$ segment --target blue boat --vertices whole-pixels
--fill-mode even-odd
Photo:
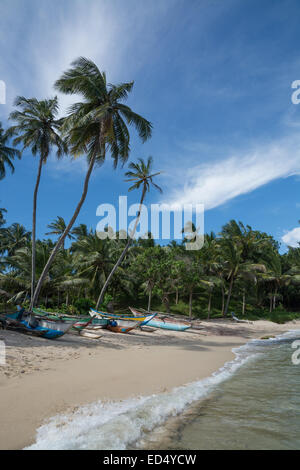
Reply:
[[[72,327],[72,323],[70,324],[64,323],[66,324],[62,325],[63,322],[47,321],[45,325],[45,320],[36,318],[34,315],[26,314],[24,309],[20,309],[20,310],[14,313],[4,315],[5,319],[14,321],[17,328],[19,326],[24,328],[27,332],[32,332],[33,334],[37,334],[48,339],[54,339],[62,336]]]
[[[183,321],[174,321],[168,318],[163,318],[165,319],[151,319],[147,324],[147,326],[150,326],[155,328],[159,328],[177,331],[184,331],[190,328],[191,328],[191,324],[187,322]],[[129,307],[133,315],[137,316],[142,314],[137,310],[133,308]]]

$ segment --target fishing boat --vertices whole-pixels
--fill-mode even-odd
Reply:
[[[147,324],[147,326],[177,331],[184,331],[190,328],[191,328],[191,324],[187,322],[183,321],[175,321],[168,318],[158,318],[156,319],[151,319]],[[133,308],[129,307],[134,317],[139,317],[143,314],[137,310]]]
[[[114,319],[118,321],[118,323],[121,322],[132,321],[139,322],[139,326],[143,326],[147,324],[157,315],[156,313],[152,314],[146,314],[148,315],[141,314],[136,316],[132,314],[113,314],[106,312],[98,311],[94,309],[91,308],[89,312],[91,316],[95,316],[98,318],[110,319]]]
[[[110,331],[117,333],[128,333],[132,330],[136,328],[136,326],[127,327],[119,325],[119,321],[114,321],[118,324],[115,325],[108,323],[107,328]]]
[[[49,321],[35,317],[35,315],[27,314],[24,309],[23,309],[11,314],[5,314],[5,319],[9,322],[13,321],[11,326],[21,330],[24,329],[24,332],[26,332],[39,335],[48,339],[54,339],[62,336],[71,328],[72,324],[63,324],[63,322],[58,322],[53,320]]]
[[[48,319],[57,319],[62,320],[66,322],[72,322],[72,326],[71,330],[78,332],[84,329],[90,325],[97,326],[100,328],[105,328],[107,325],[107,320],[104,319],[92,318],[89,316],[75,316],[57,313],[58,312],[48,312],[42,309],[38,308],[33,308],[33,312],[37,315],[42,317],[46,317]]]

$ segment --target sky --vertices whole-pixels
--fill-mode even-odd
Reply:
[[[281,243],[281,252],[285,251],[288,245],[296,246],[300,238],[300,105],[292,103],[292,82],[300,80],[299,25],[300,4],[297,0],[171,0],[37,0],[0,0],[0,79],[6,83],[6,104],[0,104],[0,120],[6,128],[16,95],[42,99],[57,94],[52,85],[77,57],[84,56],[91,59],[106,73],[110,84],[134,80],[134,87],[127,104],[153,123],[153,137],[143,145],[132,128],[130,162],[153,155],[155,171],[163,171],[156,181],[163,189],[163,194],[153,191],[147,195],[146,204],[165,203],[175,206],[185,204],[205,204],[205,231],[218,233],[226,222],[233,218],[272,235]],[[52,154],[43,170],[38,202],[38,236],[44,238],[48,225],[58,215],[69,220],[80,196],[86,168],[85,157],[72,161],[69,156],[58,162]],[[38,161],[27,149],[15,164],[15,173],[0,181],[0,207],[7,208],[6,223],[20,222],[31,229],[32,199]],[[95,229],[99,220],[95,210],[102,202],[117,205],[119,195],[127,195],[128,183],[124,182],[125,167],[114,170],[109,156],[104,165],[93,172],[87,199],[77,221]],[[58,94],[62,117],[75,98]],[[129,193],[129,204],[138,202],[140,194]]]

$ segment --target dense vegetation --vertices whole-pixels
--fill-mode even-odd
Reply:
[[[39,157],[37,176],[33,196],[32,226],[30,230],[17,223],[7,226],[5,220],[5,208],[0,209],[0,299],[4,307],[24,302],[30,310],[37,304],[62,311],[85,313],[90,306],[125,309],[128,305],[209,318],[229,315],[233,309],[236,314],[252,318],[270,318],[276,321],[283,321],[300,316],[300,248],[289,248],[288,253],[280,255],[278,243],[270,235],[260,232],[233,220],[224,226],[220,234],[206,234],[203,248],[199,250],[187,250],[188,243],[194,240],[187,237],[181,242],[172,241],[166,246],[157,245],[151,237],[135,241],[118,237],[102,239],[85,225],[74,226],[87,194],[91,173],[97,165],[101,165],[109,152],[116,168],[119,161],[125,165],[130,155],[130,126],[134,127],[143,142],[151,137],[152,124],[123,103],[133,88],[133,82],[114,85],[107,83],[106,76],[91,60],[79,57],[54,85],[60,92],[79,95],[83,100],[72,105],[66,118],[58,118],[59,106],[57,97],[39,101],[35,98],[18,97],[15,101],[15,109],[10,116],[13,125],[5,132],[0,123],[0,179],[5,178],[7,169],[14,171],[14,160],[19,159],[26,148]],[[56,244],[50,239],[36,240],[38,192],[43,168],[50,154],[55,151],[58,158],[65,154],[72,156],[85,155],[88,165],[80,197],[74,212],[68,223],[60,216],[48,225],[47,235],[57,236]],[[141,190],[140,205],[144,202],[147,193],[151,188],[161,190],[154,180],[158,174],[152,171],[152,157],[145,161],[141,158],[135,163],[130,163],[126,176],[132,185],[129,190]],[[134,232],[137,226],[140,212],[138,212]],[[194,232],[185,227],[184,232]]]
[[[297,317],[300,303],[300,248],[292,248],[284,255],[279,255],[277,242],[270,236],[231,220],[217,237],[212,233],[205,236],[204,248],[197,251],[186,251],[184,242],[179,244],[173,241],[168,246],[160,246],[150,238],[133,241],[120,265],[115,272],[108,287],[102,307],[106,308],[112,305],[119,310],[131,305],[198,316],[202,318],[226,315],[233,310],[239,315],[249,318],[271,318],[277,322]],[[70,234],[71,242],[69,248],[61,247],[50,269],[42,288],[40,302],[44,307],[85,314],[89,306],[95,306],[100,290],[127,243],[124,239],[101,239],[83,224],[74,228]],[[0,230],[1,267],[0,282],[2,299],[9,300],[14,303],[29,303],[31,283],[31,233],[17,223],[5,227],[3,218]],[[49,239],[36,241],[36,273],[40,275],[55,243]],[[49,233],[59,236],[65,225],[63,218],[59,217],[49,225]]]

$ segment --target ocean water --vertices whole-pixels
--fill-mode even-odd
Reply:
[[[175,388],[170,392],[109,403],[100,401],[80,408],[72,413],[53,417],[38,429],[35,443],[28,449],[104,449],[108,450],[123,449],[286,449],[300,449],[300,365],[294,365],[290,359],[294,351],[291,346],[293,341],[300,338],[300,331],[294,331],[274,339],[253,341],[235,350],[236,358],[211,376],[206,379]]]

